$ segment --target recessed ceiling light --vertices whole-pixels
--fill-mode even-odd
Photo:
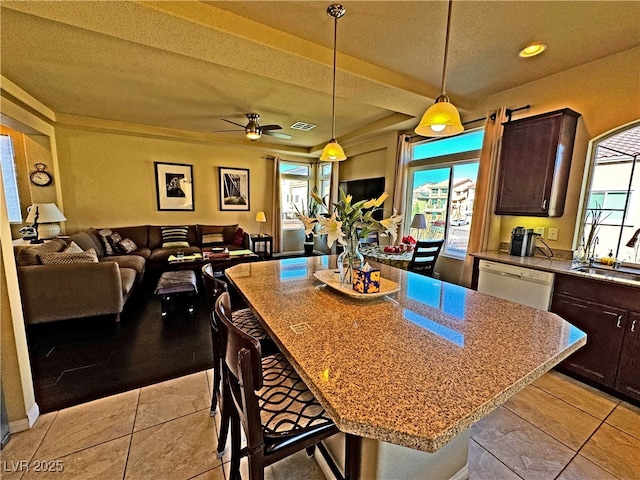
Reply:
[[[519,51],[518,56],[525,58],[532,57],[541,54],[547,47],[547,45],[542,43],[532,43]]]
[[[298,121],[296,122],[289,127],[297,130],[308,131],[312,129],[317,126],[315,124],[304,122]]]

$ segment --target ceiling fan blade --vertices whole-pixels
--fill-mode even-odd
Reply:
[[[262,131],[263,134],[277,138],[289,140],[289,139],[293,139],[291,135],[267,130],[268,131]]]
[[[246,126],[241,124],[222,118],[220,119],[222,120],[229,123],[236,125],[244,129],[245,127]]]
[[[244,132],[244,130],[232,129],[234,130],[217,130],[211,131],[211,133],[215,133],[232,132]]]
[[[260,127],[263,132],[267,130],[281,130],[282,128],[281,126],[273,124],[268,125],[260,126]]]

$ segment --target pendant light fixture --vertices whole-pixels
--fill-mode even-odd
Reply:
[[[430,137],[445,137],[461,133],[464,129],[461,122],[459,113],[454,105],[450,103],[448,96],[446,94],[446,78],[451,17],[452,5],[452,0],[449,0],[445,44],[443,68],[441,88],[441,93],[434,103],[424,114],[419,124],[414,131],[421,136]]]
[[[324,148],[320,157],[320,161],[327,161],[332,162],[346,160],[346,156],[342,148],[337,142],[335,132],[335,109],[336,87],[336,55],[337,33],[337,20],[345,14],[346,10],[344,6],[337,4],[333,4],[328,7],[327,10],[328,15],[334,18],[334,35],[333,58],[333,81],[332,104],[332,136],[330,141]]]

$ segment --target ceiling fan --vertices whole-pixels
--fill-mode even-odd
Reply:
[[[223,121],[236,125],[244,129],[246,137],[252,141],[258,140],[262,134],[268,135],[277,138],[289,140],[293,137],[291,135],[273,131],[282,129],[282,127],[274,124],[261,126],[258,122],[260,117],[260,115],[256,113],[245,114],[248,119],[248,123],[246,125],[242,125],[233,121],[222,118]],[[240,130],[221,130],[216,132],[238,131]]]

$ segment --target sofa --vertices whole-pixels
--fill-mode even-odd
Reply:
[[[66,319],[79,318],[113,314],[120,320],[120,314],[135,288],[141,282],[147,271],[160,271],[168,268],[168,258],[181,250],[187,255],[200,252],[207,247],[225,247],[229,249],[249,249],[249,235],[236,225],[188,225],[171,228],[180,230],[180,235],[186,234],[186,238],[181,237],[177,243],[167,241],[170,227],[144,225],[113,228],[93,228],[78,232],[66,238],[57,238],[42,244],[16,250],[16,260],[25,321],[28,325]],[[120,242],[126,245],[124,251],[119,246]]]

